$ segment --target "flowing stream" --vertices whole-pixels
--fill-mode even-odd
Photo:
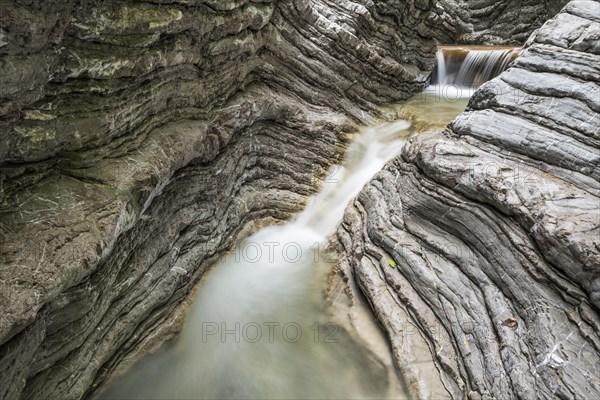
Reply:
[[[408,122],[401,120],[381,127],[367,129],[356,135],[349,149],[345,166],[332,169],[321,190],[291,223],[264,228],[244,241],[216,267],[207,276],[189,313],[183,332],[170,347],[146,358],[102,396],[107,399],[199,399],[258,398],[380,398],[385,396],[385,375],[370,370],[362,352],[333,323],[328,323],[322,294],[331,262],[323,250],[326,238],[341,220],[346,205],[382,166],[400,151],[410,126]]]
[[[349,148],[344,165],[332,169],[321,190],[294,220],[283,225],[264,228],[245,240],[204,278],[181,335],[155,353],[143,359],[100,396],[104,399],[291,399],[328,398],[335,399],[382,398],[388,396],[388,377],[350,337],[328,320],[323,294],[332,261],[323,249],[326,239],[341,221],[345,207],[375,173],[388,161],[399,153],[407,137],[430,127],[443,127],[464,109],[468,97],[435,96],[440,86],[434,86],[423,94],[402,105],[399,114],[405,113],[406,118],[376,127],[366,128],[355,136]],[[447,78],[446,63],[437,70],[442,80]]]

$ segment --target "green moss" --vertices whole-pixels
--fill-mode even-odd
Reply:
[[[38,110],[27,110],[23,113],[25,113],[25,119],[41,121],[47,121],[55,119],[56,117],[55,115],[44,113]]]
[[[21,136],[28,139],[31,143],[37,143],[47,141],[53,141],[56,137],[56,131],[54,128],[50,128],[38,126],[31,127],[15,127],[15,132]]]
[[[99,19],[98,28],[102,31],[108,31],[126,33],[133,33],[142,29],[146,28],[154,29],[164,27],[176,21],[181,19],[183,15],[181,11],[175,8],[138,6],[122,5],[101,15]]]
[[[161,35],[157,32],[155,33],[145,34],[107,35],[103,36],[110,41],[110,43],[116,44],[120,46],[133,47],[141,47],[148,46],[152,43]]]

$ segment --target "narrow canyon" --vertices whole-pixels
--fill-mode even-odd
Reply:
[[[0,399],[66,399],[600,399],[600,3],[596,0],[143,0],[1,0],[0,11]]]

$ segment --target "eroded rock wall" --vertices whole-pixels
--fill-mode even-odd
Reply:
[[[463,0],[440,0],[436,3],[430,23],[433,34],[443,44],[501,45],[520,45],[525,42],[532,32],[549,19],[555,16],[569,0],[481,0],[477,1]]]
[[[328,166],[340,159],[347,134],[354,131],[357,123],[369,123],[376,104],[401,101],[427,84],[435,50],[431,24],[435,1],[214,1],[124,1],[59,0],[45,1],[5,0],[0,5],[0,174],[0,397],[9,399],[80,398],[93,393],[113,374],[179,330],[189,293],[200,277],[235,240],[259,224],[281,221],[300,209]]]
[[[340,160],[348,133],[371,120],[376,104],[401,100],[424,87],[433,64],[434,40],[414,33],[429,11],[417,2],[283,1],[57,1],[2,1],[0,17],[0,85],[1,245],[0,254],[0,397],[4,399],[77,399],[95,392],[111,375],[179,330],[191,288],[218,257],[240,237],[260,224],[281,221],[298,211],[318,185],[327,168]]]
[[[364,294],[387,336],[399,370],[416,398],[489,399],[585,399],[600,398],[600,386],[597,375],[600,365],[600,138],[598,128],[600,108],[600,4],[595,1],[571,1],[563,11],[539,30],[509,70],[476,91],[467,108],[445,131],[420,135],[410,140],[399,157],[387,165],[363,190],[346,212],[336,238],[343,258],[332,279],[339,287],[343,281],[357,282],[361,294],[347,285],[349,305],[357,295]]]

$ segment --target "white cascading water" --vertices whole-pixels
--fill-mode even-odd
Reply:
[[[478,86],[482,83],[489,80],[498,75],[505,70],[513,55],[513,50],[475,50],[469,51],[464,61],[454,82],[461,86],[474,85]]]
[[[441,95],[453,98],[468,98],[481,85],[506,70],[509,64],[518,54],[521,48],[503,48],[499,49],[489,48],[473,48],[454,46],[443,46],[438,49],[437,56],[437,63],[435,77],[429,90],[434,90]]]
[[[327,324],[323,294],[325,278],[332,264],[323,250],[326,238],[341,221],[345,207],[369,179],[400,151],[411,124],[402,120],[382,127],[367,129],[356,135],[348,151],[345,166],[333,168],[319,194],[315,195],[295,220],[284,225],[265,228],[248,238],[207,276],[190,311],[182,334],[170,345],[139,363],[102,395],[103,399],[231,399],[381,398],[386,396],[386,377],[369,367],[360,350],[332,324]]]
[[[447,77],[446,62],[443,51],[439,50],[438,50],[436,55],[437,61],[437,84],[440,85],[444,85],[447,83],[446,80]]]

